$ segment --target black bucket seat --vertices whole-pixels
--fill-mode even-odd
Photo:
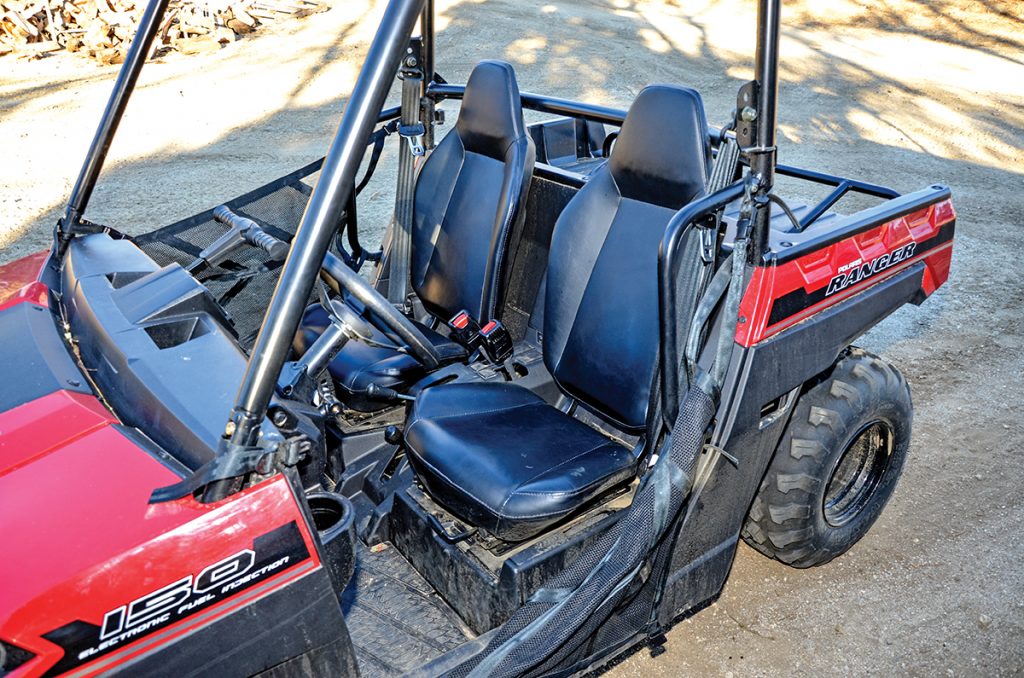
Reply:
[[[535,159],[534,145],[526,130],[515,73],[511,65],[498,61],[483,61],[475,67],[469,78],[455,128],[432,151],[418,175],[415,192],[412,237],[411,284],[426,310],[443,323],[465,308],[481,325],[496,317],[504,293],[510,260],[510,237],[521,226]],[[366,399],[365,392],[370,383],[400,389],[425,376],[424,368],[414,357],[387,347],[395,341],[377,329],[373,340],[385,347],[354,341],[348,342],[328,367],[350,407],[363,410],[378,409],[385,404]],[[330,321],[319,303],[307,311],[294,344],[300,354],[321,334]],[[437,348],[443,361],[455,361],[467,357],[464,348],[421,323],[415,323]]]
[[[659,344],[658,249],[669,220],[676,211],[704,192],[710,161],[707,125],[700,94],[688,88],[658,85],[645,88],[631,106],[609,160],[570,201],[554,227],[548,263],[542,345],[544,362],[563,393],[622,431],[635,434],[644,432]],[[461,519],[509,542],[530,538],[636,474],[637,460],[632,450],[549,404],[525,388],[505,383],[456,383],[429,387],[420,393],[410,412],[404,435],[412,465],[433,498]]]

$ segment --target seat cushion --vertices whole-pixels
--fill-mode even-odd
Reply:
[[[412,356],[389,347],[396,344],[396,340],[371,324],[373,341],[387,346],[375,346],[356,340],[349,340],[328,366],[328,370],[333,378],[343,400],[348,407],[357,411],[372,412],[388,406],[388,402],[370,399],[365,392],[370,383],[402,391],[426,375],[426,369]],[[307,308],[294,343],[295,350],[301,354],[318,338],[329,322],[329,316],[318,303]],[[443,365],[467,358],[466,349],[449,338],[414,320],[413,324],[431,341],[441,356]]]
[[[620,429],[636,434],[644,432],[661,339],[658,274],[660,246],[668,225],[678,209],[703,193],[710,151],[701,96],[687,88],[661,85],[644,88],[631,106],[608,162],[593,174],[559,215],[550,241],[543,322],[543,353],[545,364],[562,391]]]
[[[464,309],[482,324],[499,316],[514,256],[514,247],[526,213],[525,207],[535,160],[535,145],[526,130],[514,71],[508,63],[486,60],[475,67],[469,77],[455,127],[428,156],[418,176],[414,198],[410,268],[410,283],[427,310],[444,321]]]
[[[521,387],[503,383],[444,384],[425,389],[414,404],[405,431],[405,439],[412,465],[433,499],[469,524],[486,529],[505,541],[519,541],[533,536],[571,514],[607,490],[634,477],[635,459],[631,450],[545,403],[540,397]]]
[[[525,207],[534,166],[535,150],[523,120],[520,96],[513,69],[505,62],[485,61],[475,67],[468,80],[455,129],[428,155],[418,173],[414,198],[409,280],[425,310],[444,322],[463,309],[482,324],[498,317],[510,274],[517,236],[525,218]],[[359,411],[374,411],[388,405],[365,398],[365,388],[372,382],[400,390],[424,376],[426,371],[412,358],[400,352],[351,341],[345,346],[329,367],[348,406]],[[321,333],[328,320],[322,309],[306,316],[294,343],[300,354]],[[439,334],[419,325],[441,354],[443,363],[466,359],[466,350]],[[383,333],[376,333],[373,340],[383,343],[395,343]]]

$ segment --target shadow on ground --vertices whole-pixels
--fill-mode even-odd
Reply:
[[[995,82],[982,83],[982,95],[965,96],[968,88],[978,88],[976,73],[934,76],[951,62],[1018,65],[1024,21],[1002,5],[987,2],[988,11],[1002,27],[1000,34],[986,31],[984,22],[968,25],[951,10],[954,1],[924,6],[933,21],[907,15],[905,3],[871,2],[866,10],[820,18],[806,2],[787,9],[779,110],[781,161],[849,175],[908,191],[936,181],[972,190],[957,202],[961,215],[1007,222],[1019,211],[1021,197],[1008,195],[1001,187],[1022,183],[1018,162],[1024,141],[1024,96]],[[187,129],[176,138],[149,130],[148,137],[165,140],[108,169],[97,189],[90,216],[133,233],[149,229],[219,201],[319,155],[326,147],[346,96],[320,97],[312,105],[304,100],[306,85],[344,61],[352,78],[379,11],[355,11],[333,36],[308,49],[294,49],[309,30],[295,31],[273,48],[273,74],[287,73],[291,81],[262,96],[265,35],[233,45],[231,54],[211,55],[213,67],[223,73],[197,96],[184,96],[190,82],[205,76],[184,64],[149,66],[138,98],[153,102],[133,121],[134,102],[124,122],[140,137],[172,107],[204,132],[193,140]],[[755,21],[748,2],[687,3],[685,8],[614,0],[578,3],[455,2],[442,5],[439,15],[438,68],[449,81],[463,81],[476,60],[498,56],[516,64],[522,89],[626,107],[644,83],[673,82],[694,86],[703,93],[712,123],[727,120],[738,87],[749,75]],[[96,69],[71,83],[54,76],[49,82],[27,81],[1,90],[0,126],[40,99],[53,109],[74,100],[79,89],[91,85],[99,102],[114,71]],[[66,190],[28,220],[16,210],[6,241],[27,237],[34,246],[59,214]],[[81,114],[74,139],[84,149],[96,115]],[[898,65],[899,58],[932,49],[931,66]],[[782,184],[795,198],[811,199],[821,192],[807,185]],[[82,156],[66,151],[60,165],[68,183]],[[259,115],[244,116],[250,100],[260,101]],[[900,47],[894,55],[873,44]],[[352,85],[336,80],[338,93]]]
[[[820,5],[808,1],[785,3],[779,114],[781,161],[854,177],[908,191],[936,182],[951,184],[959,217],[953,280],[922,308],[903,309],[862,340],[870,350],[883,351],[906,372],[914,388],[917,415],[914,451],[891,507],[861,545],[825,569],[793,572],[741,548],[732,578],[719,603],[669,633],[668,653],[655,660],[640,652],[612,669],[613,675],[893,673],[1009,674],[1024,667],[1024,577],[1018,564],[1024,525],[1017,394],[1024,385],[1020,312],[1024,299],[1017,253],[1024,244],[1018,218],[1024,209],[1024,19],[1016,2],[864,0]],[[326,14],[243,41],[217,54],[151,66],[125,122],[125,137],[94,195],[90,218],[134,234],[208,208],[304,164],[325,151],[381,8],[346,3]],[[535,3],[439,1],[438,70],[451,82],[462,82],[479,59],[501,57],[515,64],[521,89],[624,107],[650,82],[684,83],[702,91],[712,124],[727,120],[739,85],[751,76],[754,29],[753,2],[642,3],[623,0]],[[9,141],[9,168],[0,197],[2,260],[45,247],[114,73],[70,64],[77,77],[30,68],[0,82],[0,131]],[[364,196],[365,242],[378,237],[389,214],[396,165],[390,152]],[[779,190],[787,198],[812,201],[822,191],[784,181]],[[66,143],[37,160],[32,155],[49,128]]]

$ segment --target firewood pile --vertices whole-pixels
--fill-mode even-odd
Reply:
[[[61,50],[81,53],[104,64],[122,63],[146,5],[146,0],[0,0],[0,55],[39,57]],[[159,54],[174,51],[190,54],[215,50],[266,23],[289,17],[301,17],[327,10],[328,6],[317,0],[171,0],[154,44],[154,51]]]

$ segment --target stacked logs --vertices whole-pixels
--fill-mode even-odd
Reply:
[[[147,0],[0,0],[0,56],[7,54],[30,57],[40,57],[63,49],[84,54],[104,64],[122,63]],[[327,10],[327,6],[316,0],[170,0],[154,48],[158,54],[174,50],[188,54],[215,50],[266,23],[285,17],[299,17]]]

